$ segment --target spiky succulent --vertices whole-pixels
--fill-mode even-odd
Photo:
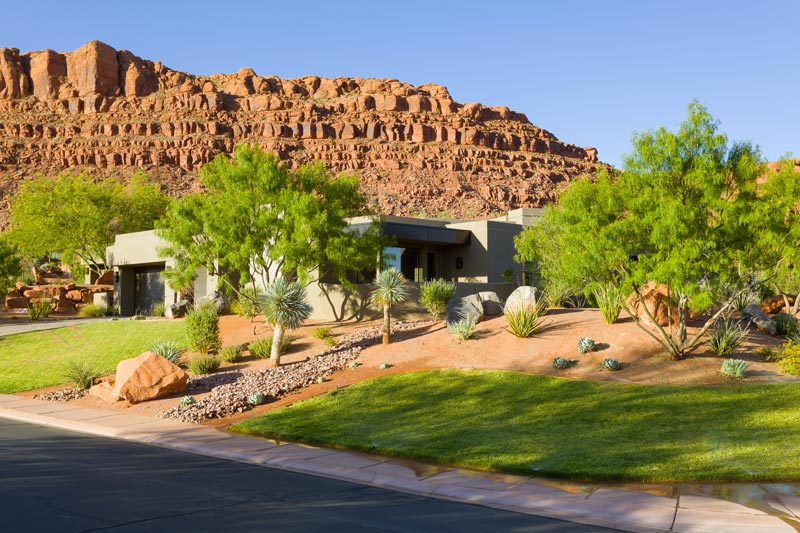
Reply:
[[[722,363],[721,372],[726,378],[740,378],[744,377],[748,365],[744,360],[736,359],[727,359]]]
[[[619,361],[614,358],[605,358],[602,364],[603,369],[611,371],[615,371],[620,370],[621,366]]]
[[[260,392],[255,392],[250,394],[247,398],[247,403],[250,405],[260,405],[266,403],[268,397],[264,393]]]
[[[356,368],[360,366],[361,364],[361,363],[357,361],[353,361],[348,364],[349,368]]]
[[[557,357],[553,359],[553,367],[556,369],[565,369],[569,365],[569,361],[565,358],[563,357]]]
[[[155,343],[150,347],[150,351],[164,358],[175,365],[180,365],[182,362],[182,356],[187,351],[186,348],[181,347],[179,343],[173,340],[169,340],[167,341],[160,341]]]
[[[179,403],[180,407],[185,407],[191,405],[195,403],[195,398],[189,395],[185,395],[187,396],[182,397]]]
[[[592,338],[586,337],[581,337],[578,342],[578,353],[583,354],[593,351],[595,347],[595,342]]]

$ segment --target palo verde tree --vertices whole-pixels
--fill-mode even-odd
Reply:
[[[117,234],[153,229],[156,220],[163,216],[169,201],[157,184],[149,182],[143,174],[137,173],[132,176],[128,185],[114,180],[95,182],[89,176],[63,174],[53,179],[41,177],[24,183],[11,199],[10,231],[9,238],[22,254],[33,257],[43,257],[55,253],[60,254],[62,261],[74,267],[86,266],[89,270],[100,274],[105,267],[105,251]]]
[[[793,160],[780,161],[777,171],[765,173],[765,179],[759,190],[760,205],[751,213],[751,223],[759,228],[758,237],[758,245],[754,249],[751,263],[755,268],[761,264],[766,265],[760,275],[761,279],[783,297],[785,306],[791,314],[796,314],[800,309],[800,175]],[[790,297],[795,297],[792,304]]]
[[[728,145],[726,136],[718,132],[718,124],[700,103],[692,102],[687,118],[674,133],[664,128],[633,135],[633,151],[624,159],[623,172],[611,174],[600,172],[596,180],[581,179],[574,182],[561,194],[559,204],[547,208],[540,227],[529,231],[552,230],[539,257],[545,275],[561,276],[570,283],[581,284],[589,290],[611,283],[636,297],[648,315],[640,289],[648,282],[667,285],[674,299],[677,312],[666,328],[654,323],[655,331],[638,324],[676,359],[682,359],[720,315],[733,304],[736,291],[718,306],[711,317],[692,338],[687,337],[686,323],[690,309],[699,312],[708,311],[721,294],[723,287],[741,287],[744,278],[742,268],[756,241],[753,227],[746,219],[757,203],[756,178],[763,173],[759,152],[747,143]],[[521,250],[529,255],[537,255],[529,250]]]
[[[290,170],[275,154],[265,152],[257,146],[239,145],[231,159],[221,154],[202,168],[201,180],[207,191],[186,196],[174,203],[168,214],[159,224],[159,235],[168,243],[160,252],[176,259],[176,266],[164,273],[173,288],[190,287],[197,268],[204,267],[220,278],[221,284],[245,297],[267,287],[275,277],[284,277],[308,284],[330,274],[346,284],[348,272],[375,268],[382,241],[377,227],[359,235],[348,230],[347,218],[365,213],[366,203],[356,176],[343,174],[334,176],[319,162]],[[231,277],[236,272],[243,287],[249,282],[253,288],[245,294],[239,292]]]

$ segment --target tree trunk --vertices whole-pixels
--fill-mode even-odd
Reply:
[[[280,365],[281,349],[284,338],[284,330],[283,326],[279,324],[275,324],[273,333],[271,350],[269,362],[269,366],[276,367]]]
[[[679,322],[677,331],[679,351],[681,360],[685,355],[685,350],[687,337],[686,322],[688,311],[688,297],[682,294],[679,294],[678,299],[678,314]]]
[[[389,306],[385,305],[383,308],[384,315],[383,328],[383,344],[390,344],[391,340],[390,339],[390,321]]]

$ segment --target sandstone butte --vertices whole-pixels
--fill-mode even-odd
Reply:
[[[454,102],[445,86],[430,84],[415,86],[392,79],[324,78],[309,76],[291,80],[259,75],[245,67],[234,75],[197,76],[169,69],[157,61],[149,61],[94,40],[72,52],[61,53],[48,50],[24,53],[14,48],[0,48],[0,227],[4,226],[10,196],[21,180],[67,172],[125,178],[140,168],[176,196],[202,188],[196,178],[202,165],[221,153],[230,154],[238,143],[254,143],[280,154],[290,167],[320,159],[332,170],[357,173],[375,211],[399,215],[441,214],[461,218],[485,216],[519,207],[537,207],[552,201],[559,186],[578,176],[597,172],[597,150],[564,143],[547,131],[532,125],[524,115],[504,108]]]

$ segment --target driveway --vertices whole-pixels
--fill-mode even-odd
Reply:
[[[27,319],[22,319],[20,324],[6,324],[0,325],[0,336],[4,336],[35,331],[54,329],[91,323],[101,321],[108,321],[110,318],[88,318],[62,319],[43,321],[27,321]]]

